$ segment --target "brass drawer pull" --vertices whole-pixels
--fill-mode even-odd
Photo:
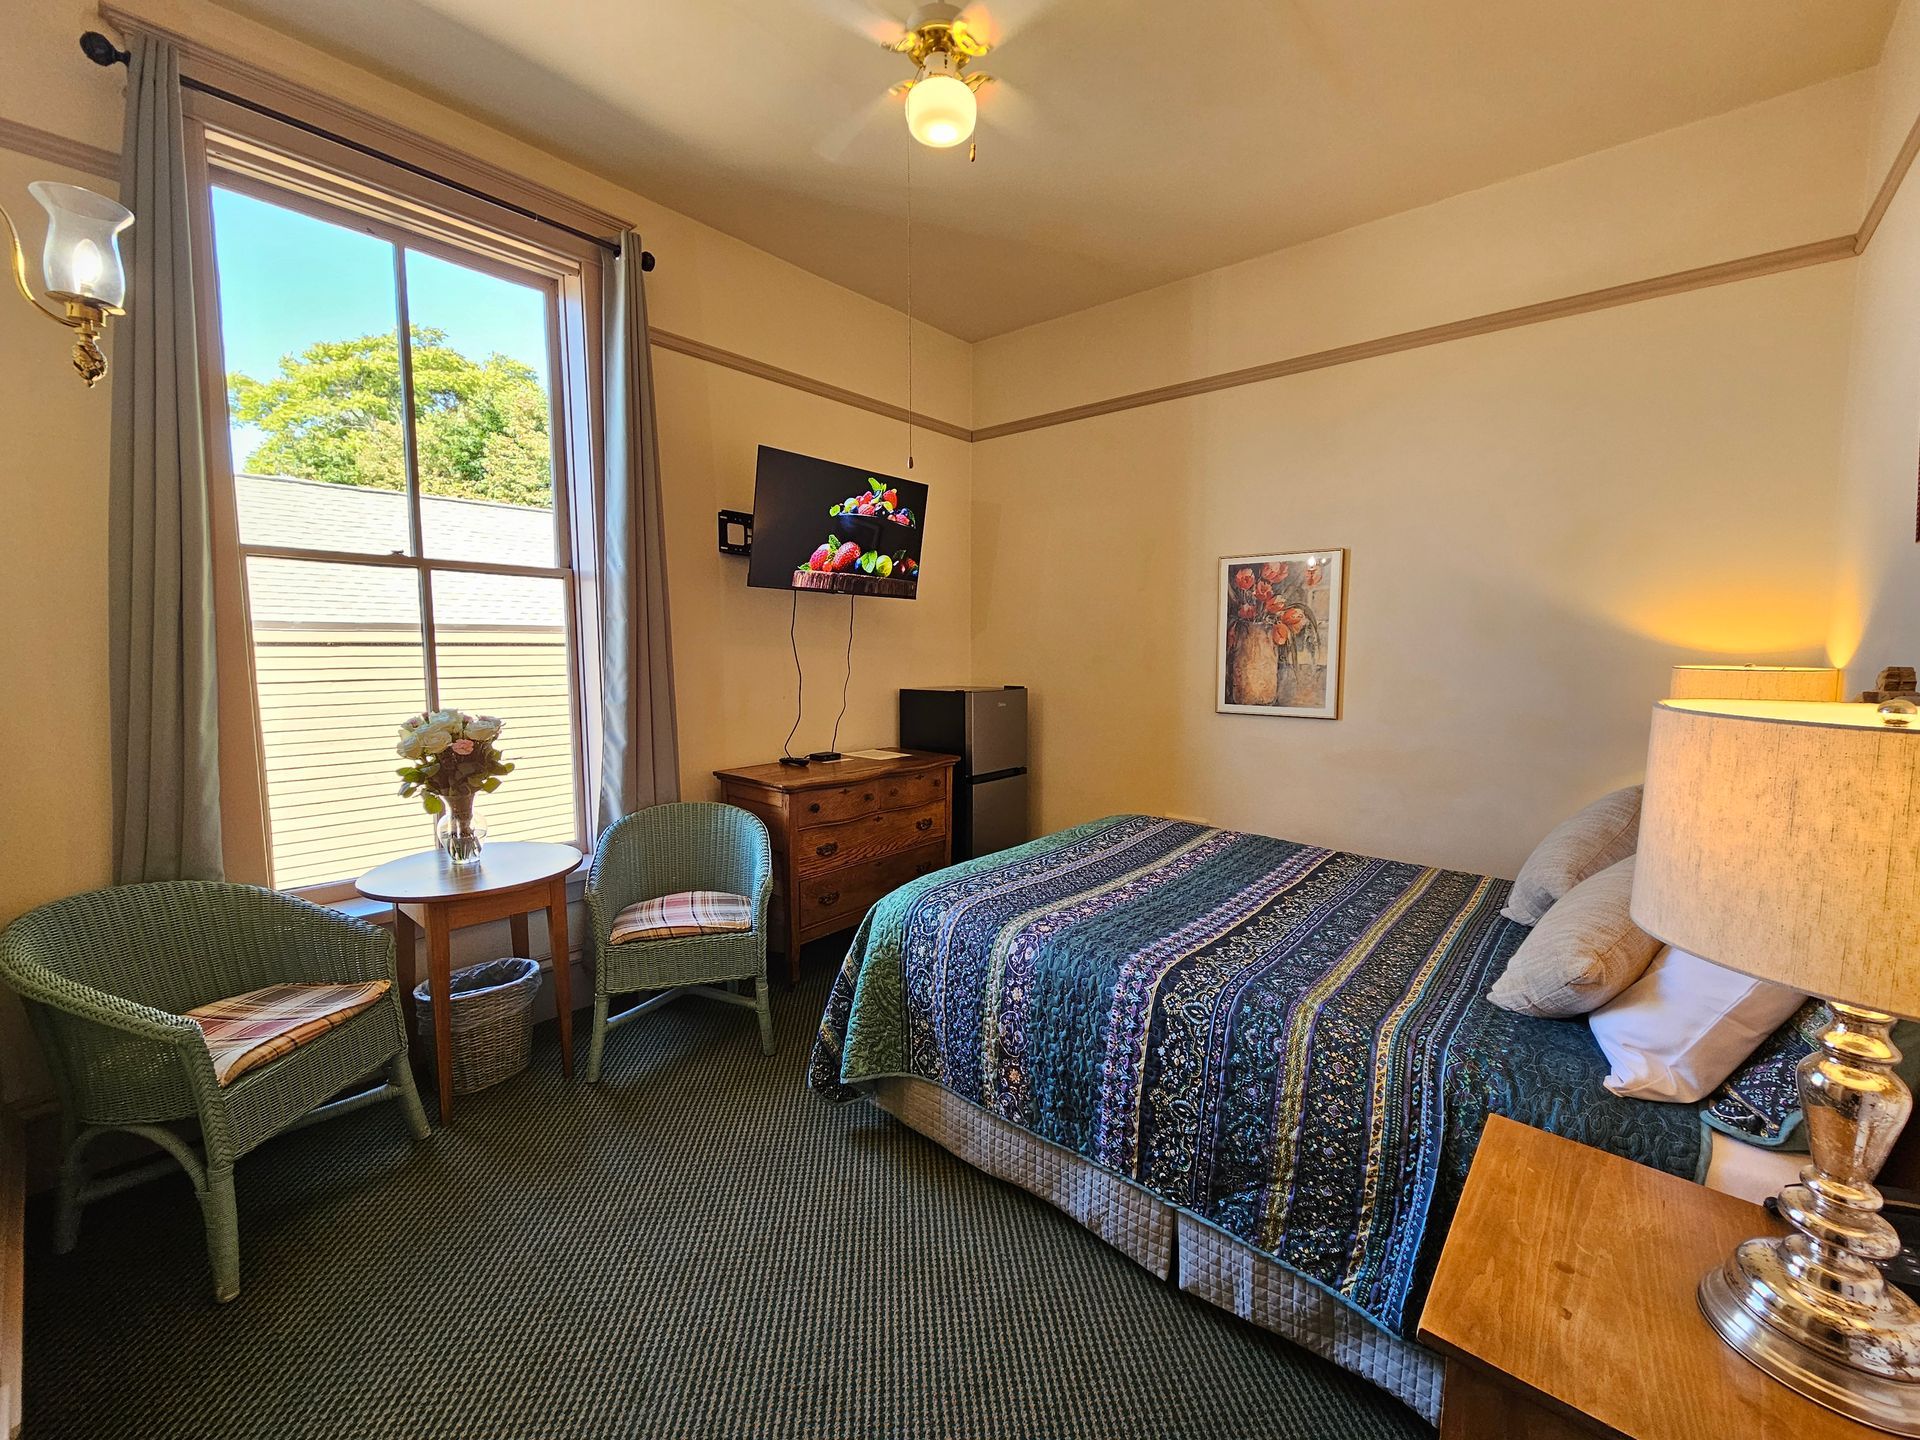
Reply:
[[[814,802],[809,805],[809,813],[819,814],[821,807],[819,802]]]
[[[829,842],[816,847],[816,855],[822,858],[829,857],[836,853],[839,847],[837,842]]]
[[[932,827],[935,821],[931,818],[924,818],[916,823],[916,830],[923,833],[929,831]]]
[[[841,894],[837,891],[825,892],[818,897],[818,903],[824,907],[829,907],[836,903]]]

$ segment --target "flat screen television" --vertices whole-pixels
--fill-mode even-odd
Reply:
[[[918,593],[928,491],[925,484],[761,445],[758,454],[748,583],[751,587],[910,599]]]

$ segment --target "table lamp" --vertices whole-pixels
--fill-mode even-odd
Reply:
[[[1724,664],[1689,664],[1672,666],[1669,691],[1670,699],[1726,699],[1836,701],[1842,699],[1843,671],[1831,667]]]
[[[1912,1095],[1893,1067],[1900,1055],[1888,1036],[1893,1016],[1920,1016],[1920,966],[1908,952],[1920,930],[1920,720],[1911,701],[1864,704],[1695,699],[1661,701],[1654,708],[1631,910],[1636,924],[1661,940],[1728,968],[1825,998],[1834,1020],[1797,1075],[1813,1161],[1779,1196],[1788,1236],[1747,1240],[1699,1285],[1700,1306],[1721,1337],[1741,1355],[1787,1385],[1858,1421],[1903,1435],[1920,1436],[1920,1307],[1884,1283],[1877,1264],[1900,1250],[1872,1182],[1910,1112]]]

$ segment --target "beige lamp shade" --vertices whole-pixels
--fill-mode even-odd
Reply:
[[[1690,664],[1671,667],[1670,699],[1703,699],[1786,700],[1828,702],[1838,701],[1842,698],[1843,671],[1832,667],[1709,664]]]
[[[1905,1016],[1920,1014],[1920,751],[1920,728],[1889,726],[1873,705],[1739,700],[1667,700],[1654,707],[1631,909],[1635,922],[1658,939],[1724,966],[1834,1001]]]

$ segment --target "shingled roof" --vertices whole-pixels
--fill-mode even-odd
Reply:
[[[404,492],[269,475],[239,474],[236,480],[240,532],[244,543],[376,554],[404,553],[408,528]],[[416,629],[419,623],[417,586],[410,571],[355,566],[347,578],[336,565],[255,557],[247,565],[251,618],[255,628],[370,627]],[[423,494],[421,503],[424,544],[431,557],[539,565],[555,563],[555,518],[551,509]],[[442,627],[555,629],[566,623],[563,586],[550,579],[439,572],[434,577],[436,624]]]

